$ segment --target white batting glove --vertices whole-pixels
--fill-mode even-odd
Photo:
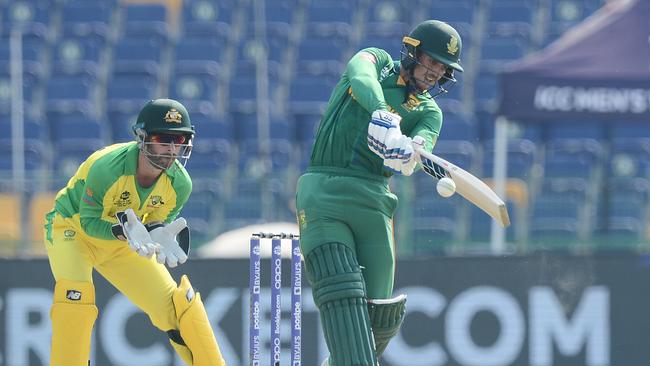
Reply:
[[[386,158],[386,141],[389,136],[398,135],[396,134],[402,135],[399,126],[401,119],[399,115],[382,110],[377,110],[372,113],[371,120],[368,127],[368,145],[370,150],[382,158]]]
[[[125,235],[131,249],[139,255],[150,259],[156,251],[159,245],[154,241],[145,227],[135,213],[133,209],[130,208],[125,211],[125,219],[120,220],[124,235]]]
[[[159,227],[152,230],[150,234],[153,239],[160,244],[157,248],[156,255],[158,263],[164,264],[166,263],[168,267],[173,268],[186,262],[188,258],[187,254],[182,249],[176,239],[177,236],[180,231],[187,227],[186,219],[182,218],[178,218],[168,225]]]

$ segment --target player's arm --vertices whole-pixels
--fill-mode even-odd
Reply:
[[[112,227],[115,223],[107,221],[102,218],[105,210],[103,201],[109,185],[114,183],[115,179],[109,179],[99,170],[91,167],[86,178],[83,192],[80,199],[79,206],[79,213],[81,226],[85,233],[93,237],[105,240],[115,240],[116,238],[113,234]]]
[[[352,95],[355,99],[368,113],[372,113],[377,110],[389,110],[379,81],[380,71],[386,66],[393,65],[389,55],[384,51],[377,49],[364,49],[355,54],[348,63],[345,72],[350,83],[351,91]]]

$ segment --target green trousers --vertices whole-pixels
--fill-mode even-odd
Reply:
[[[392,296],[394,280],[395,260],[392,218],[397,204],[397,198],[389,189],[387,179],[335,174],[328,172],[308,172],[300,177],[297,188],[296,201],[298,220],[300,225],[301,249],[305,257],[316,247],[322,244],[336,242],[345,244],[355,253],[366,284],[367,297],[373,299],[384,299]]]

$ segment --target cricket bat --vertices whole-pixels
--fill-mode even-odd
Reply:
[[[459,167],[431,153],[425,151],[420,148],[416,148],[423,170],[429,175],[438,180],[444,177],[448,177],[452,179],[456,185],[456,192],[485,212],[495,220],[503,227],[510,226],[510,221],[506,205],[491,188],[481,180]]]

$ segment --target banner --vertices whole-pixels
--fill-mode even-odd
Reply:
[[[408,297],[405,323],[384,354],[382,366],[497,365],[573,366],[578,365],[643,365],[650,359],[650,315],[650,261],[641,256],[576,257],[552,255],[521,257],[482,257],[436,258],[398,262],[395,293],[406,293]],[[48,365],[50,332],[49,315],[53,284],[47,260],[0,260],[0,366]],[[119,365],[160,366],[183,365],[174,355],[165,334],[152,326],[149,319],[96,273],[95,280],[99,316],[95,324],[91,365]],[[172,272],[177,281],[183,273],[188,274],[195,288],[202,293],[207,312],[229,366],[248,365],[248,260],[192,260]],[[328,354],[321,332],[318,315],[305,277],[302,310],[302,366],[318,365]],[[270,321],[269,259],[262,259],[262,313],[260,318],[262,333],[262,365],[269,365]],[[282,365],[289,365],[290,312],[289,307],[289,260],[283,263],[282,321],[281,325]]]

